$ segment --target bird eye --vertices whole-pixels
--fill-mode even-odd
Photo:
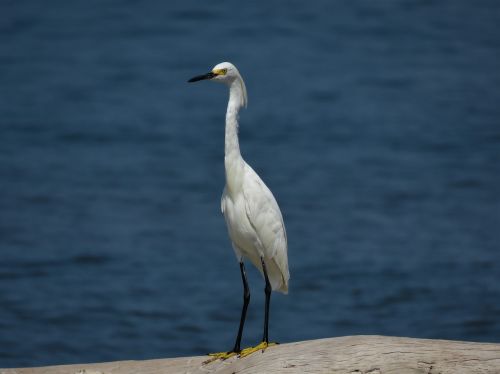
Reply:
[[[220,75],[226,75],[227,71],[227,68],[222,68],[224,69],[218,69],[214,71],[215,74]]]

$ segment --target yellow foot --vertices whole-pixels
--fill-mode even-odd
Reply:
[[[211,357],[207,360],[203,362],[203,364],[207,364],[211,362],[215,361],[219,359],[221,360],[225,360],[229,358],[237,355],[239,353],[232,351],[228,352],[226,352],[210,353],[207,355]]]
[[[251,354],[260,350],[261,350],[263,353],[265,349],[271,346],[277,345],[279,343],[268,343],[263,341],[258,345],[254,347],[250,347],[242,350],[239,356],[240,357],[242,358],[247,356]]]

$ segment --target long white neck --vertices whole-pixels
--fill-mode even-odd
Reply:
[[[235,187],[235,182],[236,184],[242,171],[243,161],[240,151],[238,135],[238,114],[241,107],[246,105],[246,92],[244,84],[241,78],[236,78],[229,86],[229,100],[226,115],[225,138],[225,159],[226,181],[227,186],[231,189]]]
[[[240,84],[235,80],[230,84],[229,100],[226,115],[225,138],[225,158],[241,156],[240,152],[238,136],[238,116],[242,101],[243,92]]]

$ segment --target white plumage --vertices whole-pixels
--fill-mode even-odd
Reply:
[[[230,238],[237,257],[241,261],[242,257],[246,257],[262,272],[261,257],[265,262],[272,289],[287,293],[289,276],[287,253],[287,242],[286,233],[281,213],[273,194],[256,173],[241,157],[239,160],[229,160],[229,163],[237,163],[233,167],[231,181],[227,180],[221,201],[221,206],[226,222]]]
[[[247,94],[244,82],[235,66],[226,61],[215,66],[210,73],[191,78],[190,82],[208,79],[226,84],[229,88],[229,98],[226,116],[225,139],[225,161],[226,183],[221,201],[221,210],[224,215],[232,245],[240,265],[244,287],[244,303],[240,326],[234,349],[230,352],[215,354],[216,358],[226,358],[235,353],[241,353],[240,342],[250,295],[243,262],[244,257],[248,259],[259,269],[266,281],[266,308],[263,343],[241,355],[248,354],[268,346],[268,326],[269,304],[271,289],[287,293],[289,277],[287,250],[287,239],[283,219],[278,205],[272,193],[257,174],[244,160],[241,155],[238,136],[238,114],[241,107],[247,107]]]
[[[286,233],[281,213],[277,203],[272,193],[258,175],[242,158],[239,146],[238,133],[238,114],[241,107],[247,105],[247,94],[244,82],[236,67],[228,62],[224,62],[215,66],[212,72],[226,71],[224,75],[218,75],[212,80],[224,82],[229,86],[230,92],[226,116],[225,153],[226,184],[222,197],[221,206],[227,225],[229,235],[237,257],[240,262],[245,256],[262,272],[261,257],[265,262],[272,289],[287,293],[289,276],[287,253],[287,242]]]

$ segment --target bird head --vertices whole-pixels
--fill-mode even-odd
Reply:
[[[232,64],[228,62],[223,62],[218,64],[208,73],[196,76],[190,79],[188,82],[196,82],[202,80],[211,80],[225,83],[230,84],[236,79],[241,77],[236,67]]]
[[[232,64],[228,62],[223,62],[218,64],[208,73],[196,76],[187,81],[191,83],[203,80],[209,80],[224,83],[229,86],[234,86],[234,82],[241,90],[241,106],[246,107],[247,103],[247,94],[245,85],[243,80],[237,68]]]

